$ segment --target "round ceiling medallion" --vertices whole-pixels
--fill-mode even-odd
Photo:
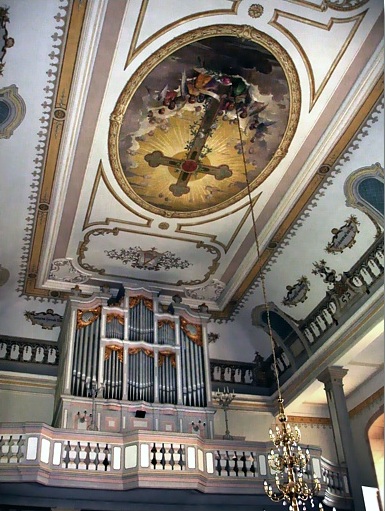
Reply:
[[[210,214],[235,203],[246,195],[248,184],[253,190],[264,181],[286,154],[298,122],[300,106],[300,90],[298,76],[291,60],[284,49],[270,37],[248,26],[219,25],[198,29],[174,39],[156,52],[140,66],[122,92],[111,116],[109,136],[109,152],[112,169],[118,182],[127,195],[142,207],[157,214],[170,217],[189,217]]]

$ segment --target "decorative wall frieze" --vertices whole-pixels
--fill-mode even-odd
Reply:
[[[315,427],[319,428],[320,426],[325,428],[327,426],[331,427],[331,419],[326,417],[315,417],[293,416],[288,416],[288,420],[291,424],[295,425],[295,424],[313,427]]]
[[[381,406],[383,406],[384,400],[384,387],[382,387],[369,397],[350,411],[349,413],[349,417],[352,418],[358,415],[370,407],[377,404]]]

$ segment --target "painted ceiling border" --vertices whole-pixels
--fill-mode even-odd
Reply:
[[[384,77],[381,76],[368,95],[362,106],[350,122],[347,128],[333,147],[322,163],[297,202],[293,206],[280,225],[266,248],[261,254],[259,259],[232,296],[229,302],[222,311],[216,311],[212,313],[212,320],[226,321],[233,319],[234,315],[243,306],[243,302],[258,284],[258,279],[261,272],[265,272],[268,265],[272,263],[271,259],[275,256],[277,251],[286,238],[294,228],[321,188],[327,186],[331,177],[331,171],[343,156],[353,145],[356,139],[364,128],[368,118],[378,106],[381,101],[384,89]]]
[[[109,225],[112,223],[118,223],[132,225],[139,227],[150,228],[154,220],[139,213],[132,208],[119,197],[111,185],[106,175],[102,161],[100,161],[98,167],[93,186],[90,199],[83,224],[83,231],[92,226],[99,225]],[[128,221],[107,217],[104,220],[96,221],[90,223],[90,219],[95,200],[101,180],[103,182],[110,193],[116,200],[122,206],[136,216],[146,221],[143,223]]]
[[[144,209],[158,215],[168,218],[183,218],[202,217],[222,210],[247,196],[247,188],[229,198],[225,201],[214,206],[196,211],[168,211],[147,202],[134,191],[124,176],[119,151],[120,130],[129,105],[138,88],[143,81],[159,63],[179,49],[189,44],[213,37],[225,36],[243,38],[253,42],[268,50],[277,60],[285,75],[289,90],[290,103],[289,118],[281,141],[273,156],[262,171],[250,184],[251,191],[256,189],[276,168],[285,156],[295,135],[299,121],[302,99],[299,76],[293,61],[284,47],[269,35],[249,25],[220,24],[222,25],[211,25],[191,30],[166,43],[142,63],[136,70],[120,94],[110,118],[110,124],[108,136],[108,150],[111,169],[120,188],[137,204]]]
[[[304,63],[309,80],[310,98],[309,113],[311,111],[324,90],[332,75],[346,51],[358,29],[368,10],[349,18],[330,18],[327,24],[319,22],[290,13],[275,9],[273,19],[268,23],[278,30],[290,40],[299,53]],[[329,32],[334,25],[355,21],[355,22],[342,46],[338,52],[317,90],[315,88],[315,83],[313,69],[308,57],[297,37],[277,21],[280,17],[303,23]]]
[[[64,15],[59,11],[55,18],[57,22],[64,21],[63,25],[55,26],[56,32],[62,35],[53,37],[53,41],[60,41],[52,46],[53,50],[50,55],[53,62],[47,73],[48,77],[46,101],[42,105],[44,109],[41,118],[41,133],[39,143],[36,147],[35,169],[32,174],[33,178],[31,186],[32,192],[29,198],[31,202],[28,210],[30,214],[27,219],[26,235],[19,275],[17,291],[28,300],[32,298],[49,299],[56,301],[61,298],[60,293],[37,287],[39,263],[47,221],[57,161],[59,153],[68,102],[70,93],[80,37],[86,12],[87,0],[75,0],[64,5],[57,7],[64,11]]]
[[[137,44],[138,40],[143,24],[145,16],[150,0],[142,0],[142,2],[132,38],[124,69],[126,69],[133,59],[142,51],[154,41],[166,33],[169,32],[182,24],[205,17],[220,15],[237,15],[238,8],[242,0],[234,0],[230,9],[219,9],[203,11],[186,16],[165,26],[150,37],[146,38],[138,47]]]

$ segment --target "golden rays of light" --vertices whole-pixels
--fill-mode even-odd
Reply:
[[[164,156],[179,158],[182,162],[187,153],[186,143],[194,138],[189,129],[195,121],[200,121],[202,115],[198,115],[193,111],[184,109],[175,115],[168,118],[167,122],[156,124],[151,132],[136,138],[139,147],[132,156],[132,160],[135,166],[127,180],[134,191],[147,202],[154,206],[168,210],[181,211],[198,211],[219,205],[244,190],[246,186],[242,156],[239,150],[239,134],[237,124],[219,119],[217,128],[213,129],[212,136],[208,137],[206,144],[211,150],[206,157],[201,158],[202,163],[217,167],[224,164],[228,166],[232,172],[232,176],[218,181],[215,176],[198,173],[191,175],[188,184],[190,189],[189,193],[177,198],[168,188],[178,180],[178,171],[169,166],[163,165],[153,168],[144,159],[146,155],[156,151],[161,151]],[[247,170],[252,170],[252,166],[248,163]]]

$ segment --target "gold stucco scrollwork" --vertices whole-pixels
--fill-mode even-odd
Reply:
[[[115,313],[109,313],[111,314],[107,314],[106,321],[108,323],[112,322],[115,318],[119,323],[120,325],[124,325],[124,318],[122,315]]]
[[[175,322],[171,321],[172,320],[164,319],[166,320],[162,320],[158,321],[158,328],[160,328],[166,325],[170,326],[174,331],[175,329]]]
[[[117,352],[118,360],[123,363],[123,347],[116,345],[109,345],[105,347],[104,361],[105,360],[109,360],[109,359],[113,350]]]
[[[202,333],[202,326],[198,324],[194,324],[187,321],[185,318],[181,317],[180,323],[182,331],[185,333],[188,338],[199,346],[203,346]]]
[[[135,355],[142,351],[145,355],[150,357],[152,358],[154,357],[154,353],[152,350],[144,348],[129,348],[128,350],[128,354],[131,355]]]
[[[141,300],[148,310],[153,311],[153,300],[149,299],[142,295],[137,295],[139,296],[131,297],[129,299],[129,308],[133,308],[137,306],[138,305]]]
[[[78,309],[77,312],[77,328],[83,328],[91,324],[100,316],[101,310],[101,306],[91,309],[84,310]]]
[[[361,7],[366,4],[369,0],[324,0],[323,4],[326,10],[326,8],[330,8],[339,11],[349,11],[360,8]]]
[[[160,368],[163,365],[165,357],[169,357],[170,359],[171,365],[174,367],[176,367],[176,360],[175,353],[171,351],[165,350],[164,351],[160,351],[158,355],[158,364]]]

